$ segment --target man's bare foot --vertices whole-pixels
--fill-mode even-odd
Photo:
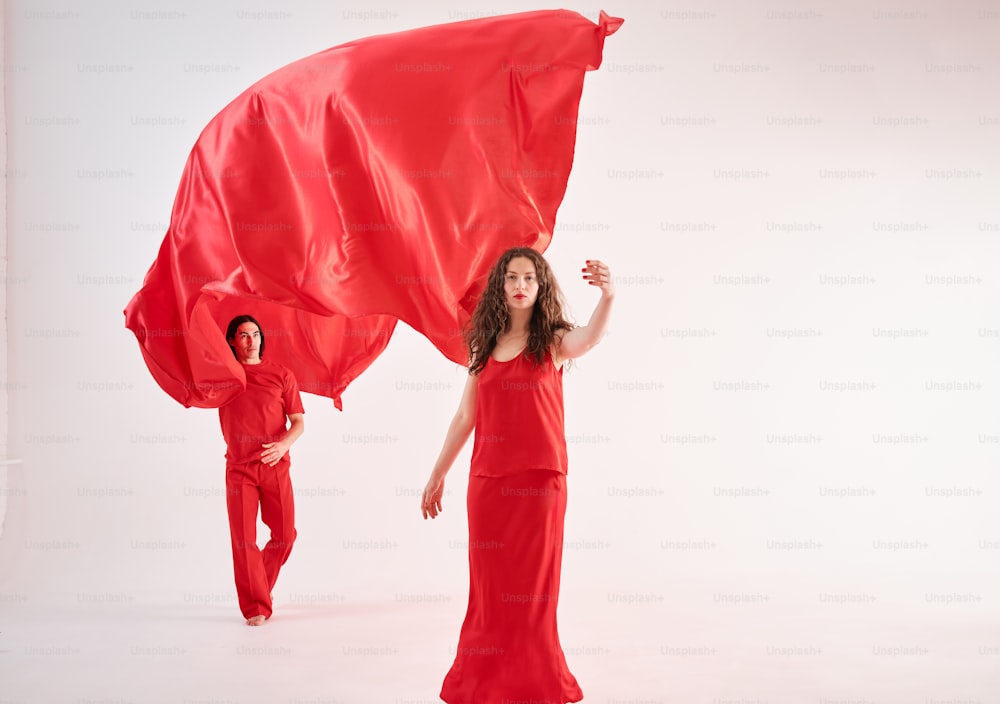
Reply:
[[[257,615],[246,620],[247,625],[252,626],[260,626],[264,624],[266,617],[262,615]]]

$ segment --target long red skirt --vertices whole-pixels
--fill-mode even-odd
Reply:
[[[566,498],[566,476],[550,470],[530,470],[505,478],[470,476],[468,496],[470,584],[469,603],[454,662],[442,685],[441,698],[450,704],[509,704],[514,701],[536,704],[563,704],[580,701],[584,695],[568,668],[558,637],[557,618]]]

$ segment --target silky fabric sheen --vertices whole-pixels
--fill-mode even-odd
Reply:
[[[528,470],[511,476],[497,477],[470,476],[468,490],[470,589],[469,602],[453,664],[442,685],[441,698],[449,704],[509,704],[513,702],[543,702],[547,704],[562,704],[582,700],[582,691],[568,667],[558,637],[556,613],[558,604],[566,499],[566,476],[552,470]]]
[[[567,665],[558,636],[557,621],[566,498],[566,453],[562,369],[555,366],[548,351],[538,365],[523,351],[509,361],[499,362],[490,356],[478,379],[475,435],[467,499],[469,534],[469,600],[454,663],[443,683],[441,697],[450,704],[509,704],[513,702],[544,702],[554,704],[579,701],[583,694]]]
[[[557,368],[547,351],[540,364],[524,351],[512,359],[501,363],[490,356],[479,374],[474,442],[470,473],[479,476],[507,476],[529,469],[549,469],[563,474],[567,473],[567,453],[564,426],[562,367]]]
[[[125,308],[126,326],[134,332],[151,375],[170,396],[186,406],[219,407],[244,389],[246,377],[223,338],[225,322],[247,312],[264,322],[269,357],[293,371],[302,391],[332,397],[339,408],[341,392],[383,351],[399,319],[411,325],[456,364],[468,361],[460,334],[481,292],[490,266],[510,246],[529,246],[543,252],[549,244],[573,160],[578,107],[585,72],[601,65],[604,38],[623,22],[602,13],[597,24],[573,12],[558,10],[521,13],[446,24],[352,41],[297,61],[261,79],[224,108],[201,132],[184,169],[165,238],[140,290]]]

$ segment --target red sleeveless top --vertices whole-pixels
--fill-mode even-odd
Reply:
[[[561,368],[557,369],[547,352],[541,365],[535,366],[533,359],[523,351],[516,358],[500,363],[491,357],[479,374],[474,444],[471,462],[471,474],[477,476],[499,477],[512,475],[529,469],[546,469],[567,474],[567,452],[564,428],[564,413]]]

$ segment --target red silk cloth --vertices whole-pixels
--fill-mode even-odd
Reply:
[[[604,38],[623,23],[602,13],[597,24],[573,12],[558,10],[521,13],[440,25],[353,41],[294,62],[259,80],[223,109],[203,130],[184,168],[166,236],[141,288],[125,308],[126,326],[136,334],[146,364],[158,384],[183,406],[220,407],[245,387],[244,372],[225,341],[225,326],[234,315],[249,313],[260,321],[265,333],[266,356],[294,371],[302,391],[330,397],[340,408],[340,394],[384,349],[398,319],[408,323],[457,364],[467,363],[461,334],[496,258],[510,246],[530,246],[542,252],[548,246],[572,164],[584,73],[601,65]]]

